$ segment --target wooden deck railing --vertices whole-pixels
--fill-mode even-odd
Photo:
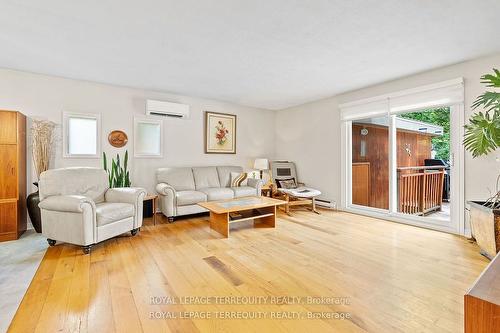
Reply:
[[[397,169],[398,173],[398,211],[403,213],[419,215],[424,215],[432,211],[441,210],[444,178],[444,167],[402,167]]]

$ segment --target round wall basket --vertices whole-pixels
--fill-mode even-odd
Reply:
[[[113,147],[120,148],[126,145],[128,141],[128,138],[126,133],[120,130],[113,130],[108,136],[108,141]]]

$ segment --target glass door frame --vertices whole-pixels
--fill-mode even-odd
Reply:
[[[450,107],[450,159],[452,166],[450,170],[451,187],[450,198],[450,220],[447,224],[429,217],[423,217],[405,214],[397,212],[397,178],[396,115],[387,113],[385,116],[389,117],[389,206],[388,210],[352,204],[352,120],[341,122],[342,148],[342,154],[344,162],[341,166],[342,179],[341,190],[342,196],[341,205],[345,211],[417,226],[462,235],[469,235],[470,231],[465,229],[464,169],[464,149],[462,144],[464,119],[464,103],[450,105],[443,105]]]

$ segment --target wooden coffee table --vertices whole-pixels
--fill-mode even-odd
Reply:
[[[259,196],[251,196],[226,200],[209,202],[197,203],[210,211],[210,228],[221,234],[227,238],[229,235],[229,228],[230,224],[249,220],[253,219],[256,222],[263,223],[271,227],[275,227],[276,221],[276,207],[287,203],[281,200]]]

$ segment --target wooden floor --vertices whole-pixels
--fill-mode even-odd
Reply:
[[[463,295],[487,264],[475,245],[462,238],[442,233],[340,212],[322,211],[322,216],[306,212],[295,212],[293,217],[280,216],[276,228],[255,227],[244,222],[230,233],[230,239],[221,239],[209,229],[207,216],[181,220],[169,225],[163,217],[158,226],[146,225],[136,237],[121,237],[96,245],[91,255],[84,256],[79,248],[64,244],[49,248],[10,327],[11,332],[283,332],[463,332]],[[202,296],[267,296],[266,305],[231,304],[168,304],[173,300],[178,301],[187,296],[201,296],[191,302],[224,300]],[[324,301],[345,301],[326,297],[346,297],[349,304],[320,305],[308,304],[303,297],[299,304],[271,304],[273,296],[325,297]],[[350,319],[307,319],[307,315],[328,315],[333,313],[350,315]],[[214,319],[216,315],[261,317],[264,319]],[[151,297],[172,296],[159,305],[151,301]],[[194,316],[211,315],[212,319],[179,318],[190,313]],[[150,319],[152,314],[156,316],[178,316],[177,319]]]

